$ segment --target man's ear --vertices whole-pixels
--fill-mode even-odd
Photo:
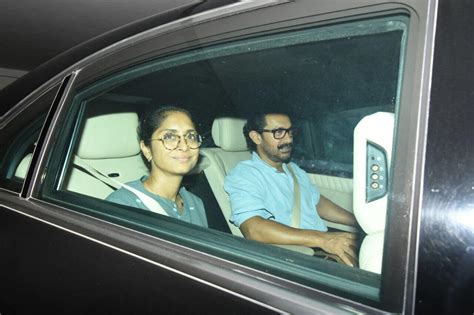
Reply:
[[[250,139],[257,145],[258,145],[262,142],[262,138],[260,134],[256,131],[250,131],[249,134]]]
[[[140,143],[140,148],[145,158],[148,162],[150,162],[152,158],[152,154],[150,148],[147,146],[145,144],[143,140],[141,140]]]

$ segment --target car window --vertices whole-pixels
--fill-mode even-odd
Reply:
[[[28,171],[34,150],[42,127],[46,118],[47,110],[52,103],[59,87],[60,86],[56,85],[45,92],[26,108],[22,113],[12,120],[2,128],[2,141],[0,149],[0,180],[2,187],[19,192]]]
[[[48,172],[41,192],[42,198],[97,217],[235,261],[307,285],[375,304],[379,301],[384,238],[385,217],[390,190],[392,145],[402,80],[408,16],[398,15],[283,31],[273,34],[256,36],[179,53],[136,65],[82,87],[73,95],[68,118],[60,128],[65,131],[57,142],[49,165],[58,172]],[[299,132],[295,139],[293,160],[307,173],[309,181],[325,196],[349,211],[354,212],[363,231],[358,234],[362,244],[359,260],[365,264],[359,268],[352,268],[308,255],[307,248],[283,248],[244,240],[239,229],[229,222],[231,207],[223,186],[225,177],[239,161],[252,159],[241,132],[246,117],[260,106],[290,113],[293,125]],[[183,186],[203,201],[208,228],[184,222],[171,216],[107,201],[107,197],[125,184],[150,176],[146,160],[142,154],[137,134],[138,122],[149,109],[170,105],[180,106],[190,111],[198,131],[204,138],[198,163],[184,178]],[[329,228],[353,229],[328,223]]]

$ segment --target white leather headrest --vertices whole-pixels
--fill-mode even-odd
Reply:
[[[382,269],[383,250],[384,244],[384,232],[378,232],[366,236],[363,241],[360,248],[359,257],[359,268],[365,270],[380,274]]]
[[[81,158],[88,159],[122,158],[137,155],[140,151],[139,144],[137,137],[138,115],[134,112],[119,112],[115,113],[111,113],[94,116],[87,119],[82,133],[78,149],[76,154]]]
[[[374,198],[370,199],[368,193],[388,192],[392,148],[394,127],[394,114],[386,112],[377,112],[363,118],[357,125],[354,130],[354,155],[353,166],[354,170],[353,175],[353,208],[354,214],[359,224],[368,235],[385,230],[385,224],[388,198],[387,194]],[[386,165],[382,164],[385,159],[380,159],[380,162],[375,159],[369,159],[368,146],[380,148],[380,152],[385,153],[386,161]],[[371,170],[372,166],[377,166],[376,172]],[[372,189],[372,183],[376,188]],[[375,180],[371,176],[376,176]]]
[[[235,118],[223,117],[221,118],[216,118],[213,123],[212,128],[212,137],[215,144],[224,150],[233,152],[244,151],[248,150],[245,138],[243,132],[243,128],[247,120]]]

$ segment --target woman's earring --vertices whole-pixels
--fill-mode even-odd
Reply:
[[[147,162],[151,162],[152,158],[153,157],[149,157],[147,160],[149,161]]]

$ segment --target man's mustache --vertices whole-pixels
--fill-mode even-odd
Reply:
[[[282,144],[277,147],[279,149],[283,149],[288,148],[292,149],[293,145],[290,143],[286,143],[288,144]]]

